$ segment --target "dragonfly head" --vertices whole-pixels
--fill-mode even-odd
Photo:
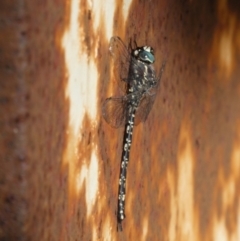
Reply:
[[[138,47],[132,51],[132,53],[133,57],[145,63],[150,64],[154,63],[155,59],[154,55],[154,51],[152,47],[148,46],[144,46],[142,47]]]

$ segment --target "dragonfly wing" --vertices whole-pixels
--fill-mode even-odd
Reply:
[[[151,95],[147,94],[144,95],[146,96],[143,96],[140,102],[135,115],[135,120],[134,124],[137,125],[141,122],[145,122],[147,118],[155,100],[156,94]]]
[[[137,125],[141,122],[147,121],[146,120],[153,105],[155,100],[157,91],[158,91],[160,80],[166,64],[166,61],[164,61],[161,67],[159,77],[155,80],[156,82],[155,86],[152,88],[148,89],[148,90],[142,98],[138,106],[135,116],[135,125]],[[152,68],[149,68],[149,77],[151,77],[151,74],[153,70]],[[155,78],[155,75],[152,75],[153,79]]]
[[[124,91],[126,91],[126,85],[128,82],[128,77],[129,67],[131,59],[131,55],[123,42],[119,37],[115,36],[110,39],[109,50],[113,59],[114,63],[114,74],[120,88]]]
[[[110,97],[105,100],[102,107],[102,114],[106,122],[110,125],[115,128],[118,128],[125,125],[126,121],[127,113],[128,109],[127,102],[126,98],[122,97],[116,98]]]

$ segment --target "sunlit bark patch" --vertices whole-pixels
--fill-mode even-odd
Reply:
[[[68,178],[69,192],[69,198],[71,199],[77,196],[77,191],[76,179],[78,178],[76,168],[79,161],[78,150],[78,146],[82,138],[80,133],[84,117],[87,114],[91,120],[93,125],[95,124],[97,113],[96,99],[97,91],[97,83],[98,79],[97,68],[94,60],[89,59],[86,52],[82,51],[84,49],[81,45],[81,27],[78,20],[81,10],[79,0],[74,0],[69,2],[70,6],[70,12],[69,25],[62,38],[62,47],[65,54],[65,61],[67,81],[65,95],[66,99],[69,103],[69,116],[68,131],[66,137],[66,146],[63,158],[63,165],[68,166],[69,174]]]
[[[99,170],[97,158],[95,151],[93,151],[91,157],[89,166],[85,165],[82,165],[81,169],[78,176],[77,175],[76,182],[75,181],[77,191],[80,192],[83,187],[84,183],[85,185],[85,191],[86,189],[85,198],[87,210],[87,218],[89,218],[92,212],[92,210],[96,202],[99,183],[98,182],[98,172]]]
[[[228,78],[231,74],[235,66],[236,66],[237,56],[240,50],[239,45],[240,40],[239,29],[240,25],[237,20],[238,20],[237,15],[233,12],[232,12],[228,6],[228,2],[225,0],[219,0],[217,3],[218,21],[217,25],[216,25],[212,44],[209,60],[210,67],[218,65],[220,68],[220,74],[223,75],[224,79]]]
[[[112,228],[111,224],[112,226],[109,215],[105,215],[107,216],[104,219],[103,228],[102,235],[106,241],[109,241],[116,240],[116,237],[113,237],[113,231],[116,231]]]
[[[222,200],[221,205],[221,209],[220,216],[216,211],[213,218],[213,241],[219,241],[217,240],[223,241],[227,240],[234,241],[240,240],[240,225],[239,227],[240,219],[240,194],[239,190],[240,174],[240,129],[238,126],[236,129],[236,135],[234,145],[233,143],[232,155],[230,159],[230,176],[224,175],[224,171],[220,170],[219,178],[218,182],[221,188],[221,194],[220,199]]]
[[[143,227],[142,230],[141,240],[143,241],[146,240],[147,235],[148,233],[148,229],[149,223],[148,218],[144,217],[142,227]]]
[[[194,157],[192,149],[192,142],[189,129],[186,123],[183,123],[181,128],[179,141],[178,158],[178,163],[177,180],[175,183],[175,178],[169,169],[168,174],[168,181],[170,185],[171,201],[171,218],[169,228],[169,240],[173,241],[177,240],[180,241],[195,240],[199,240],[198,219],[198,214],[195,210],[194,205],[194,179],[193,175],[194,167]]]

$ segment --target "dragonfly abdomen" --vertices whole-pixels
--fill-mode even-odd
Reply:
[[[137,107],[137,103],[136,105],[130,107],[130,114],[129,112],[127,123],[126,123],[124,136],[123,147],[122,157],[120,171],[119,183],[118,200],[118,209],[117,213],[118,221],[121,230],[121,222],[124,220],[125,216],[125,205],[126,187],[126,183],[127,169],[129,160],[130,152],[131,147],[133,130],[135,115]]]

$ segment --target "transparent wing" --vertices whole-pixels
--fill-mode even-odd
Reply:
[[[135,116],[135,125],[137,125],[141,122],[147,121],[146,120],[150,112],[155,100],[159,85],[161,77],[165,67],[166,63],[166,61],[164,61],[161,67],[159,76],[156,82],[156,84],[153,88],[149,89],[148,90],[142,98],[137,109]]]
[[[111,97],[106,99],[103,104],[102,109],[102,114],[106,122],[110,125],[115,128],[123,127],[126,123],[128,115],[128,109],[129,111],[128,105],[131,100],[131,95],[127,95],[127,96],[117,98]],[[155,92],[154,94],[148,95],[150,94],[145,94],[142,98],[136,111],[134,125],[138,125],[140,122],[144,122],[146,120],[155,100],[156,94]]]
[[[123,42],[119,37],[115,36],[110,39],[109,50],[112,56],[114,63],[114,73],[119,85],[120,85],[121,89],[126,90],[126,84],[128,81],[128,75],[129,67],[131,59],[131,55]]]
[[[110,97],[105,100],[102,107],[102,114],[106,122],[110,125],[115,128],[118,128],[125,125],[127,116],[128,108],[128,103],[127,98],[123,97],[116,98]]]
[[[141,122],[145,122],[150,112],[155,100],[156,94],[151,95],[147,94],[141,99],[141,100],[138,107],[136,112],[135,115],[135,120],[134,124],[137,125]]]
[[[165,60],[162,65],[160,71],[158,78],[158,85],[159,83],[161,78],[166,65],[166,60]]]

